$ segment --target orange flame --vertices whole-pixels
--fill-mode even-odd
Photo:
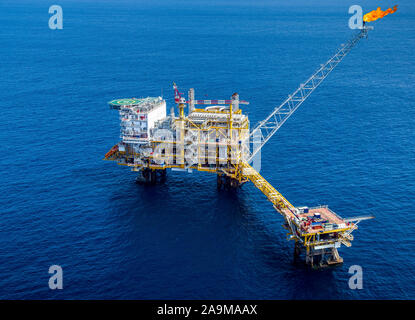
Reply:
[[[363,20],[363,21],[368,22],[374,21],[378,19],[382,18],[387,15],[396,12],[397,8],[397,5],[396,5],[392,8],[394,9],[390,8],[384,11],[383,12],[379,6],[377,9],[378,10],[374,10],[364,15]]]

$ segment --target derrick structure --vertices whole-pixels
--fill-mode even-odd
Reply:
[[[363,216],[351,218],[342,218],[326,206],[312,207],[295,207],[251,166],[256,156],[266,143],[361,39],[366,37],[370,27],[364,27],[345,44],[340,47],[338,51],[280,105],[250,131],[250,121],[243,113],[239,105],[246,105],[250,103],[240,99],[238,94],[234,93],[230,99],[218,100],[196,100],[194,89],[189,89],[187,101],[174,83],[175,101],[179,113],[176,117],[174,108],[166,116],[166,103],[161,97],[138,99],[122,99],[109,102],[110,107],[119,111],[121,124],[121,141],[112,148],[105,156],[105,160],[116,160],[118,164],[131,167],[132,171],[140,172],[137,180],[154,184],[157,179],[165,180],[167,169],[192,172],[193,170],[217,173],[217,188],[234,189],[250,180],[268,199],[283,217],[288,239],[295,241],[294,257],[297,258],[304,253],[306,263],[314,267],[338,264],[343,261],[337,250],[342,245],[350,247],[353,240],[353,233],[360,221],[373,218],[373,216]],[[185,108],[189,110],[185,116]]]

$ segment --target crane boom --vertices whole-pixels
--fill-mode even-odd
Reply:
[[[249,163],[253,160],[253,158],[265,144],[284,123],[322,82],[328,75],[342,60],[357,43],[362,38],[367,37],[368,30],[374,27],[363,27],[360,31],[353,36],[346,44],[341,46],[339,50],[306,81],[299,86],[285,101],[271,112],[264,120],[260,121],[257,125],[251,132],[249,137],[251,142],[255,142],[252,152],[246,161]]]

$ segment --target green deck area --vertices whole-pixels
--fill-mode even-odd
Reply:
[[[128,98],[116,99],[109,102],[107,103],[109,104],[111,108],[118,109],[122,106],[136,106],[140,105],[142,106],[150,104],[157,104],[162,101],[160,97],[148,97],[146,98],[139,98],[141,99],[135,98]]]
[[[143,102],[145,100],[143,99],[128,98],[124,98],[122,99],[118,99],[108,102],[110,106],[118,107],[128,105],[137,105]]]

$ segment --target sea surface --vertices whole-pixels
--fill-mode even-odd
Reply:
[[[293,243],[287,241],[281,218],[261,192],[249,183],[235,193],[216,190],[216,176],[202,173],[168,172],[167,183],[152,186],[135,184],[136,174],[121,166],[102,160],[104,155],[119,139],[119,121],[117,112],[109,109],[107,102],[116,98],[155,96],[163,95],[170,109],[173,105],[173,80],[184,93],[192,86],[198,99],[227,99],[235,92],[252,104],[243,107],[253,126],[278,105],[355,33],[348,28],[348,9],[355,1],[208,1],[58,1],[63,9],[63,30],[50,30],[48,26],[50,1],[21,1],[1,0],[0,5],[0,146],[0,299],[401,299],[415,299],[415,105],[414,100],[415,6],[412,1],[398,1],[398,12],[374,23],[368,39],[363,39],[263,148],[261,174],[296,206],[326,204],[343,217],[373,214],[377,219],[360,222],[352,247],[338,250],[345,261],[340,267],[317,271],[293,263]],[[63,268],[63,290],[50,290],[48,268],[56,264]],[[351,290],[348,284],[351,265],[360,265],[363,271],[363,290]],[[360,1],[365,12],[394,5],[392,1]]]

